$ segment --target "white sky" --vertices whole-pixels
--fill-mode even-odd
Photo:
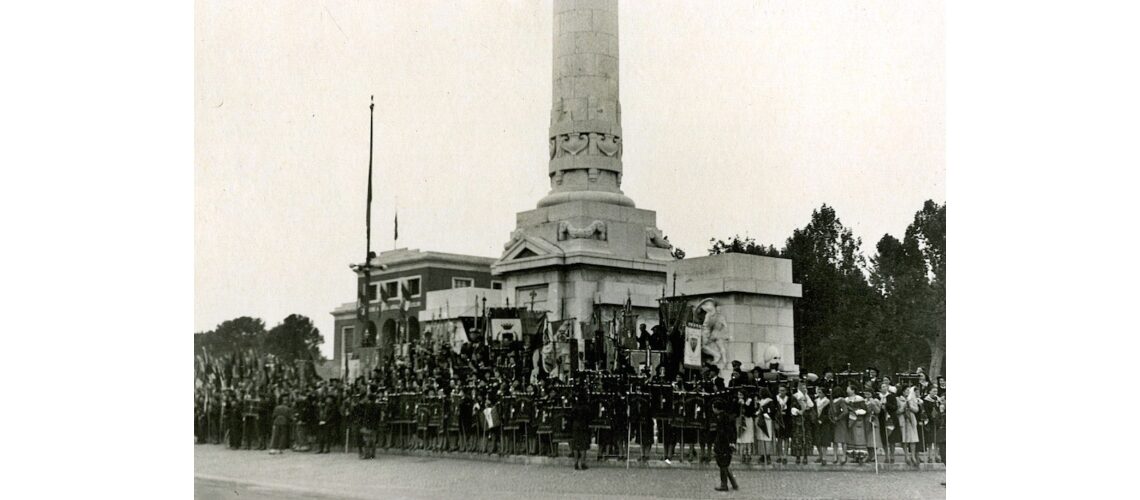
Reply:
[[[332,308],[354,299],[354,277],[346,265],[363,257],[369,94],[376,98],[374,249],[392,249],[392,214],[399,196],[400,246],[497,257],[514,226],[514,213],[532,208],[549,189],[546,173],[551,83],[551,1],[494,1],[340,2],[339,1],[198,1],[195,7],[195,331],[244,314],[263,318],[270,328],[292,312],[310,316],[326,338],[325,355],[331,355]],[[945,201],[944,7],[941,2],[901,1],[785,2],[757,1],[622,1],[620,13],[621,90],[625,173],[622,189],[642,208],[657,211],[659,227],[691,256],[703,255],[709,238],[741,233],[778,246],[824,201],[863,239],[865,255],[885,232],[900,236],[925,199]]]

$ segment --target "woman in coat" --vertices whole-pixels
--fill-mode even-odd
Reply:
[[[919,438],[917,423],[917,416],[920,411],[920,404],[919,400],[915,394],[915,386],[910,386],[906,388],[903,398],[900,398],[898,414],[899,422],[905,454],[907,464],[918,466],[917,451],[917,445]]]
[[[589,448],[591,439],[589,424],[593,418],[594,412],[585,395],[579,393],[574,396],[571,424],[571,431],[572,435],[571,444],[572,455],[575,459],[575,470],[588,470],[585,455]]]
[[[867,408],[867,412],[864,424],[866,445],[869,459],[877,460],[877,449],[880,444],[879,418],[882,412],[883,403],[878,399],[873,397],[872,392],[868,391],[864,393]]]
[[[775,442],[775,423],[778,416],[778,407],[767,387],[760,387],[757,405],[757,415],[755,421],[754,432],[755,442],[757,446],[758,463],[772,465],[772,455]]]
[[[778,393],[776,397],[776,403],[778,411],[777,416],[774,420],[775,423],[777,463],[786,464],[785,454],[790,453],[790,440],[792,436],[791,405],[792,398],[788,393],[788,388],[785,384],[778,387]]]
[[[737,396],[737,405],[740,409],[740,413],[737,419],[737,437],[736,442],[740,448],[742,456],[742,464],[751,464],[752,447],[755,440],[755,421],[757,414],[758,407],[754,398],[750,395],[746,397],[743,391],[738,391]]]
[[[938,388],[933,385],[922,401],[923,413],[926,418],[926,423],[923,427],[924,431],[923,439],[926,445],[927,456],[925,461],[928,463],[933,463],[937,460],[938,454],[937,445],[939,438],[944,440],[944,436],[940,436],[941,432],[941,410],[940,412],[941,401]]]
[[[817,387],[816,395],[814,403],[815,409],[813,416],[816,422],[813,440],[814,444],[818,451],[819,457],[815,462],[822,465],[826,465],[825,455],[828,447],[833,441],[834,430],[830,416],[830,406],[831,402],[827,395],[825,388],[821,387]]]
[[[833,428],[833,449],[835,454],[835,458],[833,464],[845,465],[847,461],[847,457],[844,448],[847,442],[848,406],[844,387],[836,386],[833,390],[830,408],[830,418]],[[843,458],[841,463],[839,459],[840,454]]]
[[[791,454],[795,456],[795,461],[796,465],[807,464],[807,456],[811,449],[811,442],[807,428],[807,420],[811,409],[807,407],[803,399],[796,397],[789,398],[790,428],[790,444]]]
[[[862,464],[865,458],[865,447],[867,446],[865,426],[865,416],[867,412],[867,401],[855,391],[859,389],[853,384],[847,386],[847,395],[846,399],[848,407],[847,434],[847,448],[856,458],[857,464]]]

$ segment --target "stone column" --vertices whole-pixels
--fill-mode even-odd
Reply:
[[[542,207],[572,201],[597,201],[633,207],[633,202],[620,191],[622,168],[622,134],[620,118],[618,50],[618,0],[554,0],[553,80],[551,122],[548,136],[550,159],[548,171],[552,190],[537,206]]]

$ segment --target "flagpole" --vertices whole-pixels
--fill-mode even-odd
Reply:
[[[369,295],[370,285],[370,262],[372,254],[371,247],[371,205],[373,197],[373,165],[374,133],[374,96],[370,96],[370,105],[369,152],[366,209],[366,253],[364,262],[360,269],[363,274],[363,283],[359,295],[362,304],[358,310],[359,322],[361,323],[362,339],[371,336],[369,317],[370,299]],[[345,352],[344,360],[345,364],[345,378],[348,378],[349,363],[346,355],[347,350],[345,345]]]

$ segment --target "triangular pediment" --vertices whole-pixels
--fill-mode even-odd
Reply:
[[[525,236],[517,241],[505,251],[499,262],[536,257],[553,256],[561,256],[564,252],[556,245],[540,237],[530,236]]]

